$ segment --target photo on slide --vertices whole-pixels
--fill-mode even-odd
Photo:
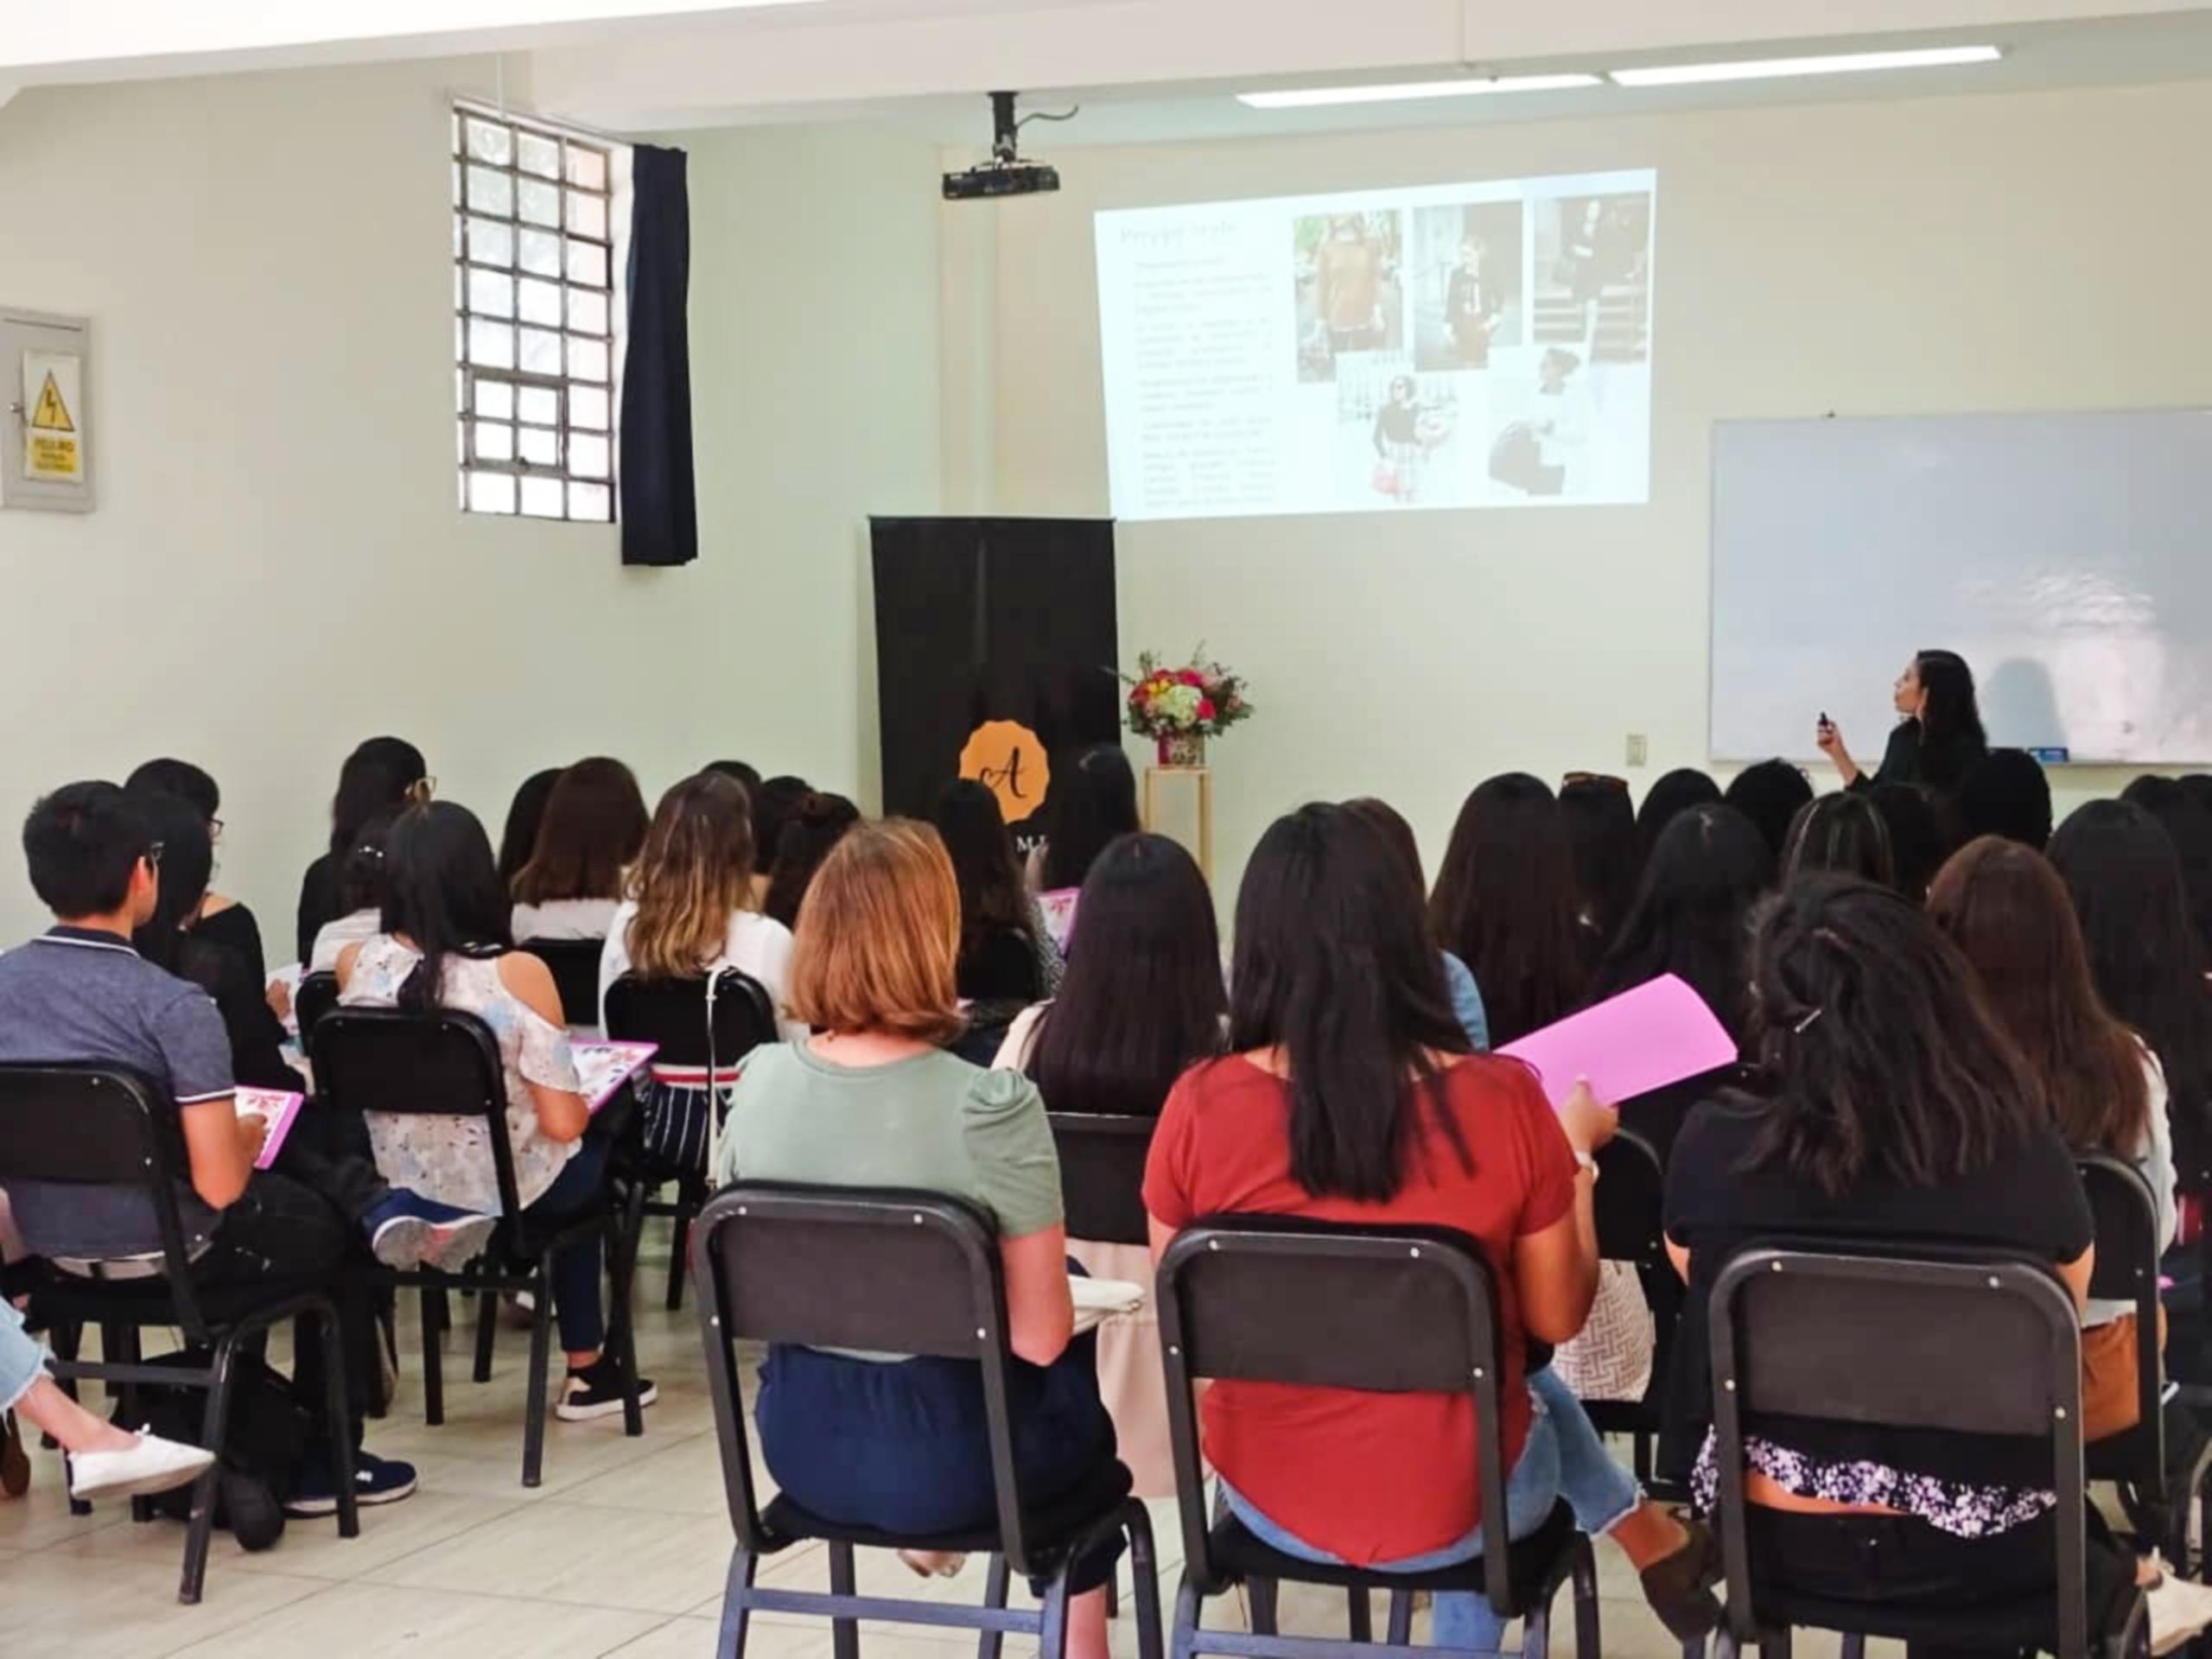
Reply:
[[[1649,357],[1651,330],[1649,307],[1651,198],[1649,193],[1598,195],[1572,195],[1535,200],[1530,204],[1535,238],[1534,339],[1535,344],[1570,347],[1592,363],[1641,363]]]
[[[1338,359],[1359,353],[1401,353],[1404,347],[1404,304],[1402,276],[1403,218],[1396,210],[1309,215],[1292,220],[1293,274],[1297,323],[1297,378],[1302,384],[1324,384],[1337,378]]]
[[[1416,366],[1424,372],[1487,370],[1492,348],[1522,345],[1526,324],[1523,288],[1523,207],[1519,201],[1487,201],[1418,208],[1413,213],[1413,250],[1407,278],[1413,297]]]
[[[1345,493],[1362,493],[1377,505],[1412,506],[1437,495],[1453,497],[1465,493],[1464,416],[1453,376],[1418,374],[1405,353],[1362,354],[1344,359],[1337,381],[1338,489]]]
[[[1504,499],[1549,499],[1578,497],[1587,493],[1592,447],[1599,423],[1590,366],[1573,349],[1554,346],[1499,353],[1494,382],[1487,467],[1492,482],[1504,487]]]

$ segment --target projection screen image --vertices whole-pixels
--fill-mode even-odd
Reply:
[[[1656,174],[1642,170],[1106,212],[1095,217],[1113,513],[1124,520],[1516,505],[1640,504],[1648,500]]]

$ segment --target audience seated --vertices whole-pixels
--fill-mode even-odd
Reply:
[[[1916,785],[1877,784],[1863,793],[1883,817],[1890,838],[1896,888],[1916,905],[1923,901],[1935,874],[1953,848],[1945,823],[1946,815],[1929,791]]]
[[[1313,805],[1275,822],[1252,854],[1240,892],[1235,924],[1229,1057],[1194,1067],[1170,1094],[1153,1145],[1145,1189],[1156,1255],[1197,1218],[1243,1212],[1357,1224],[1447,1226],[1468,1234],[1489,1260],[1499,1287],[1509,1516],[1483,1516],[1473,1479],[1471,1402],[1465,1396],[1373,1395],[1217,1380],[1204,1397],[1203,1440],[1229,1507],[1263,1543],[1302,1558],[1414,1572],[1474,1557],[1491,1529],[1524,1536],[1566,1497],[1585,1530],[1611,1536],[1631,1559],[1654,1608],[1683,1641],[1701,1637],[1719,1618],[1709,1588],[1719,1569],[1710,1534],[1642,1499],[1634,1479],[1607,1454],[1576,1399],[1548,1370],[1523,1376],[1528,1343],[1563,1341],[1582,1327],[1597,1282],[1591,1154],[1611,1135],[1615,1116],[1581,1089],[1555,1114],[1526,1067],[1472,1053],[1447,1004],[1439,959],[1394,850],[1357,813]],[[1496,1651],[1503,1624],[1479,1594],[1438,1593],[1434,1635],[1438,1645]],[[1357,963],[1362,995],[1344,994],[1346,963]]]
[[[342,766],[332,808],[332,829],[327,852],[310,863],[303,877],[297,914],[296,960],[309,960],[315,937],[323,926],[346,913],[340,891],[340,868],[369,818],[378,811],[429,798],[435,786],[420,749],[399,738],[384,736],[367,739],[354,749]]]
[[[1783,856],[1790,824],[1800,810],[1814,798],[1815,791],[1802,768],[1777,759],[1757,763],[1738,774],[1728,785],[1723,799],[1745,815],[1762,834],[1777,861]]]
[[[317,931],[303,969],[304,973],[333,973],[344,946],[372,938],[382,931],[382,912],[385,893],[385,849],[390,830],[402,809],[384,808],[372,814],[363,824],[339,866],[338,894],[345,912]]]
[[[1413,882],[1414,893],[1426,910],[1426,880],[1417,840],[1409,823],[1393,807],[1376,798],[1361,798],[1344,803],[1347,810],[1361,817],[1386,840]],[[1487,1052],[1491,1046],[1486,1010],[1472,972],[1461,958],[1447,949],[1440,951],[1453,1013],[1475,1052]]]
[[[993,1065],[1027,1072],[1053,1112],[1156,1118],[1174,1082],[1191,1065],[1221,1052],[1227,1007],[1212,897],[1193,859],[1180,845],[1163,836],[1141,833],[1117,838],[1095,861],[1083,887],[1084,943],[1054,1000],[1027,1012],[1013,1026]],[[1140,1313],[1109,1319],[1098,1332],[1097,1367],[1101,1394],[1116,1426],[1122,1459],[1131,1469],[1141,1497],[1168,1497],[1175,1489],[1156,1313],[1149,1302]],[[1152,1278],[1149,1253],[1141,1245],[1072,1240],[1069,1251],[1093,1277],[1146,1285]]]
[[[2049,842],[2054,823],[2050,785],[2043,767],[2032,756],[2017,748],[1993,749],[1967,769],[1958,788],[1957,798],[1960,831],[1967,837],[1998,835],[2042,852]]]
[[[2018,1050],[2038,1084],[2053,1123],[2075,1151],[2108,1153],[2132,1163],[2145,1177],[2155,1198],[2160,1250],[2172,1243],[2177,1226],[2175,1179],[2164,1069],[2140,1038],[2113,1016],[2095,991],[2079,925],[2064,886],[2041,853],[2003,836],[1980,837],[1947,862],[1928,900],[1929,915],[1972,964],[1996,1025]],[[2083,1312],[2083,1437],[2090,1441],[2126,1430],[2139,1421],[2137,1323],[2133,1302],[2091,1300]]]
[[[592,1130],[551,974],[540,958],[512,949],[508,908],[486,832],[473,813],[456,804],[429,801],[408,810],[394,823],[386,843],[388,932],[342,951],[337,969],[342,1006],[398,1007],[431,1018],[442,1008],[472,1013],[485,1020],[498,1039],[505,1084],[508,1127],[518,1198],[532,1215],[553,1224],[598,1204],[607,1182],[611,1139]],[[476,1121],[371,1111],[365,1116],[377,1166],[389,1179],[424,1198],[482,1214],[498,1214],[500,1202],[494,1170]],[[593,1235],[556,1257],[551,1289],[568,1369],[556,1409],[563,1421],[585,1421],[621,1411],[624,1395],[616,1357],[604,1351],[601,1238]],[[640,1403],[654,1402],[653,1383],[639,1379]]]
[[[1721,789],[1707,772],[1693,768],[1679,768],[1662,775],[1649,789],[1637,814],[1637,868],[1640,872],[1648,862],[1661,835],[1676,816],[1696,806],[1718,804],[1723,799]]]
[[[2145,775],[2132,782],[2120,798],[2144,810],[2164,829],[2179,858],[2190,919],[2209,959],[2212,961],[2212,810],[2179,780]]]
[[[142,806],[110,782],[66,785],[35,804],[22,836],[33,886],[57,924],[22,948],[0,955],[0,1063],[88,1063],[124,1067],[143,1077],[175,1113],[185,1162],[176,1198],[197,1281],[213,1287],[330,1279],[385,1225],[403,1224],[420,1249],[428,1219],[357,1160],[324,1160],[288,1138],[277,1169],[257,1171],[266,1122],[236,1113],[230,1046],[220,1015],[202,990],[141,958],[131,938],[157,914],[162,845],[151,834]],[[7,1195],[25,1246],[60,1269],[97,1278],[142,1278],[160,1272],[162,1244],[151,1207],[140,1192],[14,1180]],[[339,1298],[355,1441],[374,1383],[374,1334],[358,1298]],[[356,1452],[358,1494],[363,1503],[389,1503],[412,1493],[416,1478],[410,1466]],[[335,1513],[330,1447],[315,1449],[287,1510],[300,1516]],[[322,1399],[321,1347],[298,1344],[295,1378],[303,1399]]]
[[[1027,874],[1031,888],[1042,893],[1079,890],[1096,857],[1116,837],[1141,830],[1135,773],[1119,743],[1096,745],[1083,752],[1071,766],[1056,766],[1042,813],[1047,836],[1028,860]]]
[[[954,867],[961,899],[961,945],[955,975],[958,994],[968,1007],[971,1033],[986,1033],[994,1052],[1010,1020],[1024,1007],[1054,994],[1061,982],[1065,965],[1033,895],[1027,890],[1022,868],[995,793],[978,781],[955,779],[940,791],[930,815]]]
[[[1558,793],[1560,817],[1567,836],[1576,893],[1577,917],[1589,958],[1593,961],[1616,934],[1633,898],[1641,867],[1635,817],[1626,782],[1614,777],[1573,775]]]
[[[530,860],[512,883],[512,931],[516,940],[598,940],[607,937],[628,872],[642,849],[650,821],[634,774],[620,760],[595,756],[576,763],[563,772],[550,793]]]
[[[784,830],[806,798],[814,792],[811,785],[800,777],[785,775],[767,779],[757,786],[747,785],[757,866],[753,880],[757,901],[766,914],[766,901]]]
[[[1086,1485],[1115,1455],[1115,1431],[1100,1402],[1091,1338],[1074,1339],[1058,1160],[1039,1092],[1020,1073],[974,1067],[941,1046],[962,1029],[954,984],[960,905],[951,864],[934,831],[919,824],[893,821],[855,826],[823,861],[800,919],[792,967],[792,1008],[817,1034],[755,1054],[736,1086],[715,1166],[717,1179],[747,1179],[926,1190],[969,1200],[995,1219],[1001,1235],[1009,1344],[1015,1357],[1014,1444],[1024,1491],[1037,1503]],[[988,1524],[995,1512],[979,1369],[970,1360],[841,1354],[786,1345],[770,1349],[756,1405],[760,1450],[776,1484],[794,1502],[830,1521],[901,1533],[950,1532]],[[1104,1594],[1115,1559],[1110,1549],[1078,1560],[1070,1570],[1070,1659],[1106,1659]],[[918,1572],[941,1571],[955,1563],[918,1554],[907,1562]]]
[[[1967,962],[1924,914],[1896,893],[1847,877],[1817,874],[1799,880],[1761,910],[1751,945],[1752,1041],[1771,1083],[1763,1099],[1730,1093],[1700,1107],[1686,1124],[1669,1165],[1666,1226],[1669,1252],[1689,1284],[1671,1404],[1683,1446],[1694,1444],[1711,1395],[1705,1308],[1722,1265],[1741,1247],[1775,1234],[2021,1253],[2050,1264],[2080,1303],[2090,1278],[2094,1243],[2088,1201],[2035,1077],[1993,1018]],[[1755,1573],[1836,1601],[1943,1608],[2048,1591],[2056,1502],[2044,1448],[1999,1439],[1835,1424],[1753,1423],[1746,1428],[1748,1525]],[[2212,1619],[2212,1596],[2145,1563],[2139,1571],[2091,1508],[2088,1579],[2093,1628],[2107,1630],[2137,1580],[2149,1584],[2154,1645],[2177,1643]],[[1708,1434],[1692,1483],[1700,1507],[1710,1508],[1715,1479]]]
[[[718,760],[708,763],[701,771],[726,777],[740,784],[747,793],[748,805],[753,796],[762,786],[762,779],[758,769],[745,761],[735,760]]]
[[[1470,793],[1458,817],[1430,898],[1430,914],[1440,944],[1469,967],[1480,993],[1492,1044],[1507,1045],[1557,1020],[1578,1004],[1594,948],[1577,920],[1574,884],[1557,801],[1548,785],[1529,774],[1514,772],[1489,779]]]
[[[23,1319],[12,1304],[0,1297],[0,1415],[14,1413],[53,1438],[69,1457],[70,1496],[79,1500],[153,1495],[192,1483],[213,1464],[213,1456],[201,1448],[164,1440],[148,1432],[131,1433],[83,1408],[47,1374],[45,1350],[25,1332]],[[8,1497],[20,1496],[28,1484],[29,1468],[21,1466],[22,1484],[9,1479],[3,1487]],[[16,1457],[22,1450],[11,1428],[7,1442]]]
[[[1853,875],[1885,887],[1895,887],[1895,863],[1885,821],[1878,808],[1859,791],[1847,791],[1809,801],[1794,817],[1780,861],[1781,880],[1785,884],[1808,874],[1821,872]]]
[[[785,927],[753,907],[751,821],[742,786],[726,775],[707,771],[671,787],[658,803],[631,887],[631,896],[616,910],[600,963],[599,996],[602,1027],[609,988],[626,972],[650,980],[709,979],[729,968],[759,981],[779,1012],[788,1005],[791,936]],[[640,1096],[641,1127],[645,1147],[666,1168],[703,1171],[720,1116],[709,1108],[716,1090],[735,1078],[735,1056],[729,1069],[710,1080],[702,1075],[676,1079],[658,1072]],[[779,1020],[779,1033],[789,1041],[804,1037],[806,1027],[785,1017]]]
[[[531,861],[552,791],[563,775],[563,768],[546,768],[531,774],[515,791],[505,819],[498,855],[498,869],[503,889],[512,893],[513,882]]]
[[[808,792],[792,808],[781,830],[773,869],[762,903],[763,912],[785,927],[796,931],[801,906],[816,873],[835,846],[860,820],[859,810],[849,798],[832,793]]]
[[[219,843],[224,824],[219,815],[222,798],[216,780],[201,767],[177,759],[159,759],[141,764],[126,779],[124,788],[130,794],[164,793],[184,800],[200,815],[210,843]],[[257,921],[251,910],[233,898],[212,890],[205,894],[196,912],[184,924],[201,938],[234,951],[245,963],[248,977],[257,987],[266,982],[267,971],[264,950]]]
[[[2098,800],[2071,814],[2052,839],[2049,857],[2068,889],[2081,926],[2096,989],[2113,1014],[2142,1036],[2160,1060],[2168,1086],[2168,1113],[2178,1185],[2183,1192],[2202,1192],[2212,1186],[2212,995],[2202,945],[2190,922],[2181,864],[2170,839],[2149,813],[2126,803]]]

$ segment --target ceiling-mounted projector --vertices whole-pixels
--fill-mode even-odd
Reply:
[[[965,200],[1056,192],[1061,188],[1058,171],[1050,165],[1025,162],[1018,155],[1018,132],[1026,119],[1066,120],[1077,111],[1015,118],[1016,92],[991,92],[995,132],[990,161],[963,171],[943,175],[943,194],[949,200]]]

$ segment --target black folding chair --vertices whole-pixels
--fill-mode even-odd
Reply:
[[[1071,1238],[1141,1247],[1149,1243],[1149,1222],[1141,1193],[1156,1119],[1117,1116],[1050,1113],[1047,1118],[1058,1154],[1067,1234]]]
[[[506,1119],[507,1099],[497,1041],[487,1025],[474,1014],[449,1009],[428,1016],[391,1009],[340,1007],[317,1024],[311,1051],[319,1089],[326,1109],[479,1120],[493,1166],[503,1217],[485,1255],[461,1269],[379,1270],[384,1281],[422,1287],[425,1420],[432,1427],[443,1422],[442,1344],[446,1291],[493,1299],[501,1293],[529,1293],[535,1298],[528,1373],[522,1479],[525,1488],[540,1484],[544,1433],[546,1375],[552,1322],[551,1262],[561,1249],[596,1236],[607,1243],[611,1296],[607,1340],[623,1373],[625,1433],[634,1438],[643,1433],[620,1211],[608,1200],[579,1217],[549,1226],[531,1221],[519,1202]],[[480,1383],[491,1379],[492,1320],[479,1320],[474,1376]]]
[[[1149,1518],[1123,1466],[1113,1463],[1088,1490],[1037,1504],[1022,1491],[1014,1460],[1009,1406],[1007,1325],[998,1236],[988,1221],[969,1205],[941,1194],[741,1182],[717,1194],[700,1217],[694,1271],[729,1513],[737,1540],[728,1571],[717,1653],[720,1659],[742,1659],[750,1618],[757,1611],[830,1618],[836,1659],[858,1659],[857,1619],[979,1630],[981,1659],[995,1659],[1005,1633],[1037,1636],[1043,1659],[1064,1659],[1068,1568],[1088,1548],[1125,1532],[1130,1545],[1141,1659],[1161,1659],[1159,1599]],[[906,1537],[828,1522],[782,1496],[759,1508],[735,1344],[742,1339],[975,1360],[980,1365],[997,1509],[995,1522],[953,1536]],[[985,1606],[854,1594],[855,1547],[993,1554]],[[830,1593],[760,1588],[753,1583],[760,1560],[810,1538],[826,1542]],[[1014,1572],[1047,1581],[1039,1611],[1007,1609],[1007,1580]]]
[[[779,1041],[772,997],[759,981],[734,969],[725,969],[713,979],[646,980],[627,972],[612,982],[606,999],[606,1034],[612,1040],[651,1042],[658,1046],[652,1066],[696,1069],[710,1080],[760,1046]],[[645,1162],[633,1174],[628,1235],[634,1251],[645,1215],[668,1217],[673,1224],[665,1306],[671,1312],[680,1309],[688,1274],[687,1252],[690,1228],[710,1192],[705,1166],[675,1170]],[[668,1180],[678,1185],[676,1202],[663,1203],[648,1196]]]
[[[2192,1503],[2205,1520],[2212,1520],[2212,1500],[2206,1493],[2207,1473],[2212,1473],[2212,1445],[2201,1452],[2176,1502],[2168,1469],[2164,1400],[2164,1370],[2159,1340],[2159,1254],[2155,1198],[2146,1178],[2133,1166],[2107,1154],[2077,1154],[2077,1164],[2094,1216],[2096,1246],[2090,1297],[2133,1302],[2138,1338],[2137,1421],[2133,1427],[2088,1442],[2084,1452],[2088,1480],[2115,1482],[2125,1512],[2145,1543],[2158,1545],[2184,1575],[2193,1571],[2188,1521]]]
[[[34,1314],[54,1328],[102,1327],[102,1361],[57,1358],[51,1368],[60,1380],[96,1380],[122,1391],[127,1412],[138,1386],[186,1388],[207,1394],[200,1443],[219,1459],[194,1485],[178,1599],[188,1605],[200,1600],[239,1348],[283,1320],[306,1318],[318,1327],[326,1378],[325,1426],[334,1467],[340,1536],[354,1537],[359,1529],[345,1364],[335,1306],[322,1287],[307,1280],[213,1289],[194,1284],[179,1208],[178,1185],[190,1167],[175,1110],[149,1080],[123,1069],[81,1065],[0,1065],[0,1187],[16,1182],[135,1188],[147,1195],[162,1244],[162,1276],[125,1280],[88,1279],[43,1265],[30,1281]],[[141,1361],[138,1332],[149,1328],[177,1328],[192,1350],[207,1351],[205,1365],[150,1365]]]
[[[1594,1198],[1599,1255],[1603,1261],[1628,1262],[1635,1268],[1653,1324],[1655,1345],[1650,1378],[1640,1401],[1586,1400],[1583,1402],[1591,1422],[1602,1433],[1631,1436],[1635,1473],[1649,1491],[1658,1486],[1652,1473],[1652,1447],[1662,1427],[1664,1400],[1685,1289],[1665,1250],[1663,1227],[1664,1162],[1647,1139],[1624,1127],[1597,1155],[1599,1176]]]
[[[1715,1644],[1715,1659],[1733,1659],[1741,1644],[1756,1642],[1767,1659],[1787,1659],[1793,1626],[1843,1632],[1845,1654],[1857,1659],[1866,1636],[1988,1649],[2036,1648],[2066,1659],[2148,1654],[2147,1610],[2139,1592],[2123,1633],[2111,1637],[2089,1632],[2085,1569],[2087,1545],[2079,1326],[2072,1298],[2047,1268],[2016,1261],[1943,1259],[1751,1246],[1725,1266],[1710,1300],[1713,1422],[1720,1534],[1726,1573],[1727,1615]],[[1956,1611],[1835,1601],[1751,1578],[1744,1499],[1745,1423],[1770,1416],[2037,1440],[2049,1446],[2057,1502],[2053,1591],[2009,1605],[1982,1601]]]
[[[1501,1332],[1491,1272],[1471,1238],[1444,1229],[1336,1227],[1268,1217],[1204,1219],[1181,1233],[1162,1259],[1158,1276],[1159,1308],[1185,1560],[1171,1638],[1175,1659],[1205,1653],[1285,1659],[1386,1653],[1401,1659],[1431,1659],[1439,1649],[1409,1645],[1412,1591],[1484,1593],[1498,1616],[1525,1620],[1522,1655],[1546,1659],[1551,1604],[1560,1586],[1573,1578],[1579,1659],[1599,1659],[1600,1622],[1594,1555],[1563,1500],[1535,1532],[1466,1562],[1418,1574],[1319,1565],[1263,1545],[1231,1513],[1208,1525],[1193,1392],[1197,1379],[1279,1383],[1379,1393],[1470,1394],[1475,1408],[1478,1486],[1485,1518],[1509,1514],[1499,1402]],[[1343,1587],[1351,1599],[1351,1644],[1280,1636],[1275,1630],[1274,1585],[1285,1580]],[[1253,1586],[1251,1634],[1202,1629],[1203,1603],[1243,1581]],[[1391,1594],[1388,1643],[1370,1643],[1369,1596],[1378,1589]],[[1378,1483],[1403,1479],[1433,1448],[1407,1448],[1405,1468],[1375,1471]],[[1295,1461],[1298,1447],[1286,1444],[1278,1455]]]
[[[306,1048],[314,1027],[324,1015],[339,1005],[340,988],[335,974],[328,971],[307,974],[300,981],[293,1000],[296,1021],[302,1047]]]
[[[599,998],[599,972],[605,939],[533,939],[519,943],[516,949],[543,959],[553,978],[562,1005],[564,1022],[569,1026],[597,1028],[601,1021]]]

